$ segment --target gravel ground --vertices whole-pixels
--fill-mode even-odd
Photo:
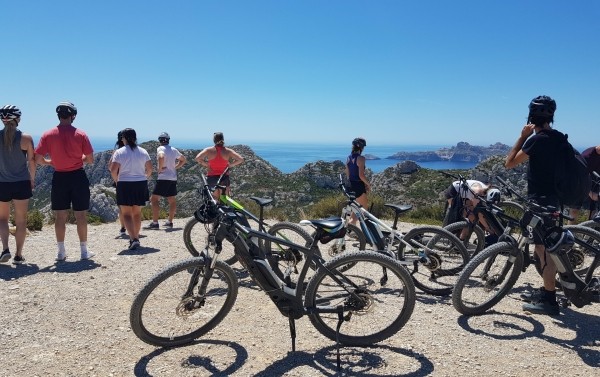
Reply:
[[[53,227],[47,225],[42,232],[33,232],[26,240],[24,255],[29,263],[19,266],[0,264],[1,308],[4,320],[0,332],[0,376],[214,376],[307,376],[336,375],[336,349],[334,344],[317,332],[306,317],[297,321],[297,351],[292,353],[287,318],[281,316],[265,294],[257,289],[236,265],[236,270],[243,284],[231,313],[217,328],[193,344],[175,349],[160,349],[145,344],[134,335],[129,326],[129,311],[133,297],[147,279],[165,266],[188,256],[182,241],[182,230],[187,219],[177,219],[172,230],[143,231],[142,247],[134,251],[126,250],[127,241],[118,236],[118,224],[89,226],[89,248],[97,254],[93,260],[80,261],[75,226],[68,226],[66,243],[69,259],[61,263],[54,262],[56,250]],[[476,317],[462,317],[454,310],[449,299],[431,296],[418,292],[415,310],[407,325],[393,337],[371,348],[341,348],[342,374],[362,376],[541,376],[590,376],[600,374],[600,323],[597,306],[564,309],[560,316],[529,315],[521,311],[520,292],[541,281],[530,268],[520,279],[511,293],[488,314]]]

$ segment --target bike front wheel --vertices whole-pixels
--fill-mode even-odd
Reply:
[[[130,312],[130,321],[131,327],[136,336],[146,343],[157,346],[177,346],[191,342],[203,335],[215,327],[224,319],[231,309],[236,299],[238,291],[237,277],[231,267],[221,261],[217,261],[213,270],[209,270],[203,258],[192,258],[172,264],[150,279],[135,297]]]
[[[382,254],[370,251],[358,251],[338,256],[325,264],[323,268],[318,269],[306,288],[305,303],[311,322],[320,333],[332,340],[336,341],[336,331],[339,321],[339,314],[332,309],[341,307],[343,322],[339,329],[339,342],[346,345],[363,346],[379,342],[392,336],[404,326],[412,314],[415,303],[415,290],[414,285],[406,270],[395,260]],[[348,264],[353,264],[353,268],[345,273],[339,271]],[[319,311],[329,309],[329,312]]]
[[[416,287],[429,294],[443,296],[451,293],[460,273],[469,260],[469,254],[464,244],[454,235],[444,228],[433,226],[420,226],[412,229],[401,239],[394,242],[399,244],[398,259],[405,265],[414,281]]]
[[[199,256],[201,251],[204,250],[209,243],[209,237],[215,224],[205,224],[198,222],[194,216],[185,225],[183,232],[184,245],[191,255],[195,257]],[[231,265],[237,262],[237,258],[234,251],[234,246],[230,243],[224,240],[222,244],[222,249],[219,255],[219,259],[230,265]]]
[[[452,295],[452,302],[457,311],[466,315],[479,315],[493,307],[505,296],[514,285],[521,273],[524,259],[521,251],[506,242],[501,242],[484,249],[467,264],[458,279]]]

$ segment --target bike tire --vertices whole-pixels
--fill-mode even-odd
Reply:
[[[447,230],[456,236],[460,239],[460,235],[463,233],[463,229],[468,228],[464,239],[461,239],[466,247],[470,257],[474,256],[482,250],[485,246],[485,231],[478,225],[473,226],[467,221],[460,221],[448,225],[443,228]]]
[[[292,271],[295,275],[301,270],[306,260],[306,256],[302,252],[281,244],[267,240],[260,240],[263,242],[266,258],[271,267],[282,280],[286,276],[291,276],[288,272]],[[269,228],[268,233],[273,236],[285,239],[308,248],[312,244],[313,239],[307,231],[298,224],[290,222],[278,222]],[[314,252],[320,256],[320,251],[315,247]],[[315,269],[317,267],[311,264],[311,268]]]
[[[366,346],[379,342],[396,334],[406,323],[412,314],[416,299],[414,284],[407,272],[396,260],[382,254],[371,251],[358,251],[342,254],[325,263],[323,268],[318,269],[306,288],[305,303],[310,320],[317,331],[332,340],[351,346]],[[320,307],[334,308],[340,305],[344,307],[344,321],[339,330],[339,337],[336,337],[336,328],[339,320],[338,313],[324,313],[314,310]],[[367,307],[350,310],[354,302],[347,290],[358,293],[368,302]],[[339,268],[351,263],[355,266],[344,275]],[[327,271],[333,271],[340,282],[334,281]],[[383,281],[384,271],[387,272],[387,280]]]
[[[236,275],[230,266],[221,261],[216,262],[212,276],[209,281],[204,301],[200,306],[189,308],[195,303],[192,299],[193,295],[185,296],[189,286],[198,283],[193,281],[202,278],[206,265],[203,258],[191,258],[170,265],[151,278],[135,296],[130,311],[130,325],[135,335],[144,342],[152,345],[165,347],[178,346],[189,343],[205,334],[219,324],[226,316],[234,305],[238,292],[238,284]],[[194,294],[198,294],[196,285],[192,288]],[[193,278],[199,275],[198,279]]]
[[[462,271],[452,294],[452,303],[457,311],[465,315],[480,315],[494,306],[507,294],[514,285],[521,273],[524,259],[522,252],[507,242],[499,242],[486,248],[473,258]]]
[[[183,230],[183,238],[185,246],[192,256],[197,257],[199,256],[201,251],[208,245],[208,235],[215,224],[205,224],[198,222],[195,217],[192,217],[186,224]],[[225,240],[222,244],[222,249],[219,255],[219,259],[230,265],[236,264],[237,260],[234,250],[234,246]]]
[[[566,230],[571,231],[575,238],[575,244],[567,253],[573,272],[582,278],[586,283],[590,283],[587,280],[594,276],[595,270],[588,274],[590,268],[595,269],[596,266],[592,266],[598,253],[600,253],[600,232],[590,227],[586,226],[582,225],[569,225],[562,227]]]
[[[416,287],[429,294],[443,296],[451,294],[459,274],[469,260],[469,254],[464,244],[454,234],[443,228],[435,226],[420,226],[412,229],[403,237],[403,241],[394,240],[399,245],[397,257],[405,265],[414,281]],[[422,249],[426,252],[426,259],[419,255]]]
[[[600,231],[600,222],[599,222],[592,220],[588,220],[577,225],[582,226],[583,226],[591,228],[597,231]]]

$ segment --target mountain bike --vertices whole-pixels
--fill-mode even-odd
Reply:
[[[591,201],[589,211],[589,216],[587,221],[581,223],[580,225],[590,227],[596,230],[600,231],[600,212],[598,212],[598,201]],[[595,194],[600,200],[600,175],[594,171],[592,174],[592,187]]]
[[[466,178],[459,174],[455,175],[445,172],[441,173],[460,182],[459,191],[454,200],[463,200],[462,198],[466,197],[465,193],[469,192],[474,198],[478,199],[478,203],[469,210],[474,215],[474,221],[464,217],[460,220],[449,224],[443,227],[461,239],[465,245],[471,258],[478,253],[488,244],[494,243],[497,239],[497,235],[502,234],[506,225],[502,217],[495,215],[500,208],[504,214],[517,218],[521,218],[524,211],[523,206],[516,202],[508,200],[503,200],[499,197],[489,201],[486,196],[481,196],[476,193],[468,186]],[[508,189],[503,189],[503,195],[511,197],[512,193]]]
[[[290,222],[280,222],[270,225],[264,221],[264,207],[272,203],[273,199],[269,198],[249,197],[260,207],[260,213],[258,217],[246,209],[239,203],[226,194],[225,187],[220,185],[220,181],[230,168],[227,168],[219,178],[215,186],[211,187],[211,191],[220,190],[220,194],[219,199],[221,203],[228,206],[244,216],[246,219],[250,219],[257,223],[259,231],[265,231],[272,235],[292,241],[297,242],[303,242],[308,245],[312,242],[312,238],[300,225]],[[213,228],[219,225],[208,222],[201,222],[195,214],[186,224],[183,231],[183,238],[185,246],[192,256],[199,256],[201,250],[209,241],[209,235],[213,232]],[[237,262],[237,258],[235,254],[231,243],[227,243],[223,245],[220,257],[224,262],[231,265]],[[283,258],[288,257],[293,257],[288,250],[278,245],[267,243],[266,247],[274,247],[270,254]]]
[[[471,260],[460,274],[452,295],[453,306],[461,313],[467,315],[476,315],[484,313],[498,303],[511,289],[520,275],[531,262],[532,258],[523,246],[525,238],[531,238],[535,232],[544,240],[548,257],[552,258],[558,269],[559,282],[566,298],[559,300],[563,307],[572,304],[579,307],[595,302],[600,302],[600,271],[597,271],[600,261],[600,233],[590,228],[579,226],[562,226],[563,219],[572,219],[552,206],[541,206],[521,196],[526,211],[521,219],[512,218],[505,214],[501,214],[507,221],[508,225],[497,243],[484,249]],[[517,240],[514,235],[512,228],[520,228]],[[497,178],[502,184],[509,186],[502,178]]]
[[[348,200],[342,211],[343,226],[348,229],[348,233],[339,239],[333,241],[334,253],[331,247],[323,253],[324,257],[332,257],[349,250],[348,243],[354,242],[360,247],[367,244],[376,251],[397,259],[409,272],[416,286],[424,292],[435,295],[447,295],[451,293],[458,274],[466,264],[469,258],[466,248],[458,238],[443,228],[435,226],[418,226],[405,233],[400,232],[397,227],[399,216],[413,207],[408,205],[384,204],[388,208],[394,210],[395,217],[391,226],[380,220],[360,205],[356,200],[354,193],[349,192],[344,184],[342,175],[339,175],[339,187]],[[349,223],[352,215],[356,217],[360,228]],[[353,266],[349,264],[344,268],[349,269]]]
[[[134,334],[148,344],[168,347],[186,344],[202,336],[215,327],[225,318],[235,303],[238,291],[238,280],[231,267],[219,259],[222,244],[226,240],[234,244],[234,252],[252,279],[272,300],[283,316],[288,317],[293,351],[296,337],[295,320],[307,315],[315,329],[338,345],[338,366],[339,364],[339,344],[363,346],[379,342],[392,336],[403,327],[411,316],[415,303],[415,287],[407,271],[395,260],[383,254],[370,251],[346,253],[326,262],[315,251],[316,242],[326,242],[344,232],[341,219],[308,220],[317,230],[312,245],[298,244],[243,225],[238,214],[230,208],[216,203],[203,175],[203,197],[211,205],[204,207],[205,217],[215,217],[214,246],[208,245],[197,257],[180,261],[162,270],[149,280],[135,296],[130,312],[130,321]],[[266,251],[257,240],[281,244],[299,251],[310,263],[304,263],[296,281],[292,282],[287,275],[282,278],[275,273],[266,259]],[[305,285],[309,264],[316,265],[316,272]],[[351,273],[344,273],[341,268],[351,262],[354,266]],[[256,327],[257,337],[262,330]]]

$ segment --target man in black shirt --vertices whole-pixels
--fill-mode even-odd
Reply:
[[[589,209],[590,211],[589,217],[590,219],[594,216],[597,209],[598,199],[598,193],[599,189],[597,179],[593,174],[593,172],[600,174],[600,145],[588,148],[581,153],[581,155],[587,163],[588,170],[591,176],[591,179],[593,183],[588,197],[570,208],[570,216],[576,219],[568,223],[571,224],[577,223],[577,218],[579,214],[579,209],[583,208],[585,210]]]
[[[507,156],[504,164],[508,170],[528,160],[527,183],[528,196],[541,205],[551,205],[559,207],[559,201],[555,191],[554,172],[557,161],[557,150],[562,135],[551,127],[556,106],[555,100],[547,96],[540,96],[533,99],[529,106],[528,124],[523,127],[519,138]],[[556,298],[555,278],[557,269],[551,258],[546,258],[545,248],[542,240],[534,236],[535,251],[543,269],[543,285],[538,292],[522,296],[531,302],[523,305],[523,309],[528,312],[554,315],[559,314],[559,308]]]

